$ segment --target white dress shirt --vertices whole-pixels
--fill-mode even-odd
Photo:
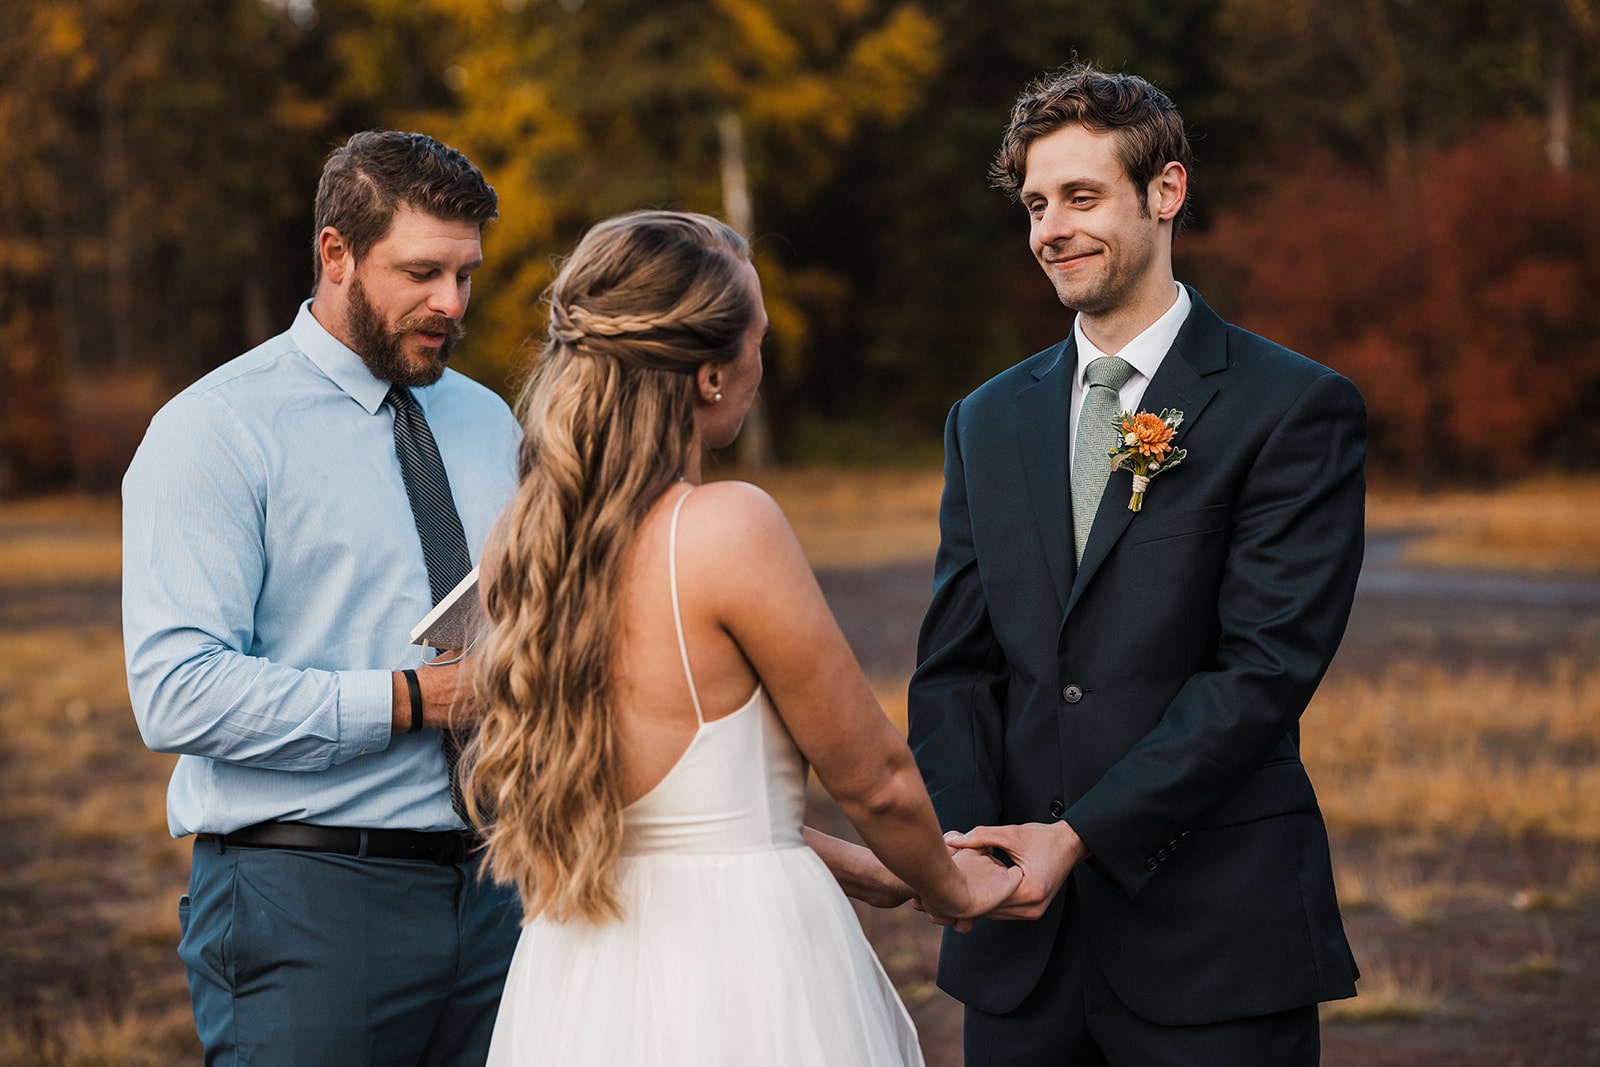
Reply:
[[[1132,365],[1135,371],[1118,392],[1121,410],[1135,412],[1148,385],[1168,353],[1191,309],[1192,303],[1187,288],[1175,282],[1176,294],[1173,304],[1159,318],[1116,353],[1112,353]],[[1099,350],[1084,336],[1079,315],[1074,321],[1073,331],[1077,350],[1077,362],[1072,380],[1068,440],[1069,444],[1068,467],[1070,471],[1074,458],[1080,411],[1087,387],[1085,371],[1089,363],[1108,354]]]

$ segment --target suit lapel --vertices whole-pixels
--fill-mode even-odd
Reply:
[[[1205,376],[1227,369],[1226,325],[1190,287],[1191,311],[1140,401],[1139,410],[1156,413],[1169,408],[1182,411],[1185,419],[1174,438],[1174,448],[1181,448],[1187,434],[1217,392],[1217,386]],[[1067,596],[1064,613],[1070,613],[1086,585],[1136,516],[1127,506],[1132,492],[1132,474],[1125,469],[1113,472],[1097,510],[1093,526]],[[1182,478],[1182,466],[1163,477]]]
[[[1073,583],[1075,566],[1072,549],[1067,434],[1067,406],[1070,401],[1071,374],[1076,362],[1075,344],[1070,336],[1055,349],[1055,359],[1042,359],[1031,383],[1016,395],[1016,428],[1025,477],[1041,545],[1058,598],[1058,606],[1065,604]]]

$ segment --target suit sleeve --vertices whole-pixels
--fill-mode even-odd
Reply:
[[[918,638],[918,667],[911,680],[908,701],[909,740],[943,828],[963,830],[999,820],[1001,808],[999,789],[1007,667],[991,625],[980,568],[977,561],[959,424],[961,405],[957,403],[948,416],[945,443],[945,480],[940,509],[940,545],[936,556],[933,595]]]
[[[1092,850],[1095,865],[1125,892],[1134,896],[1157,873],[1160,857],[1216,805],[1238,789],[1294,730],[1340,643],[1350,610],[1363,555],[1365,414],[1359,392],[1345,379],[1329,372],[1315,379],[1287,408],[1251,464],[1238,493],[1217,604],[1219,633],[1215,669],[1192,675],[1169,704],[1158,724],[1069,808],[1064,817]]]

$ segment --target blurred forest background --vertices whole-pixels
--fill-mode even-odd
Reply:
[[[1372,421],[1368,567],[1345,648],[1308,715],[1308,759],[1333,834],[1340,896],[1364,974],[1360,999],[1324,1010],[1329,1065],[1600,1063],[1600,537],[1600,0],[0,0],[0,569],[0,737],[0,1067],[162,1067],[199,1058],[175,942],[189,842],[166,837],[163,795],[172,757],[144,755],[128,707],[121,638],[117,484],[155,408],[207,371],[286,327],[311,286],[311,195],[327,152],[364,127],[422,129],[467,152],[500,191],[502,218],[489,229],[458,366],[507,393],[525,370],[552,265],[596,218],[645,205],[709,210],[751,231],[772,319],[763,425],[748,427],[729,466],[769,487],[787,510],[891,716],[899,720],[937,532],[941,427],[948,405],[991,374],[1062,337],[1071,322],[1027,251],[1025,214],[984,179],[1011,105],[1027,81],[1074,58],[1145,75],[1174,96],[1196,140],[1192,222],[1177,239],[1178,270],[1221,314],[1348,373],[1365,392]],[[936,929],[905,908],[863,919],[938,1063],[957,1055],[960,1010],[932,986]]]
[[[311,193],[327,152],[362,127],[422,129],[467,152],[500,191],[502,219],[490,229],[459,366],[502,390],[525,368],[524,339],[543,328],[537,298],[559,257],[595,218],[639,206],[671,206],[717,212],[751,227],[773,319],[764,426],[745,460],[876,463],[933,458],[947,405],[990,374],[1062,336],[1069,322],[1026,250],[1024,213],[986,185],[984,171],[1014,98],[1029,79],[1074,57],[1146,75],[1176,99],[1197,142],[1192,225],[1178,239],[1179,270],[1221,313],[1348,373],[1369,398],[1375,476],[1484,485],[1531,472],[1595,469],[1600,448],[1600,92],[1600,0],[539,0],[7,0],[0,8],[0,140],[8,150],[0,191],[0,497],[115,486],[154,408],[193,378],[285,327],[310,286]]]

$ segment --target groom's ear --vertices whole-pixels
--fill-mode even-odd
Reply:
[[[1149,196],[1156,218],[1162,221],[1171,221],[1180,215],[1187,198],[1187,171],[1181,163],[1173,161],[1167,163],[1163,169],[1150,183]]]

